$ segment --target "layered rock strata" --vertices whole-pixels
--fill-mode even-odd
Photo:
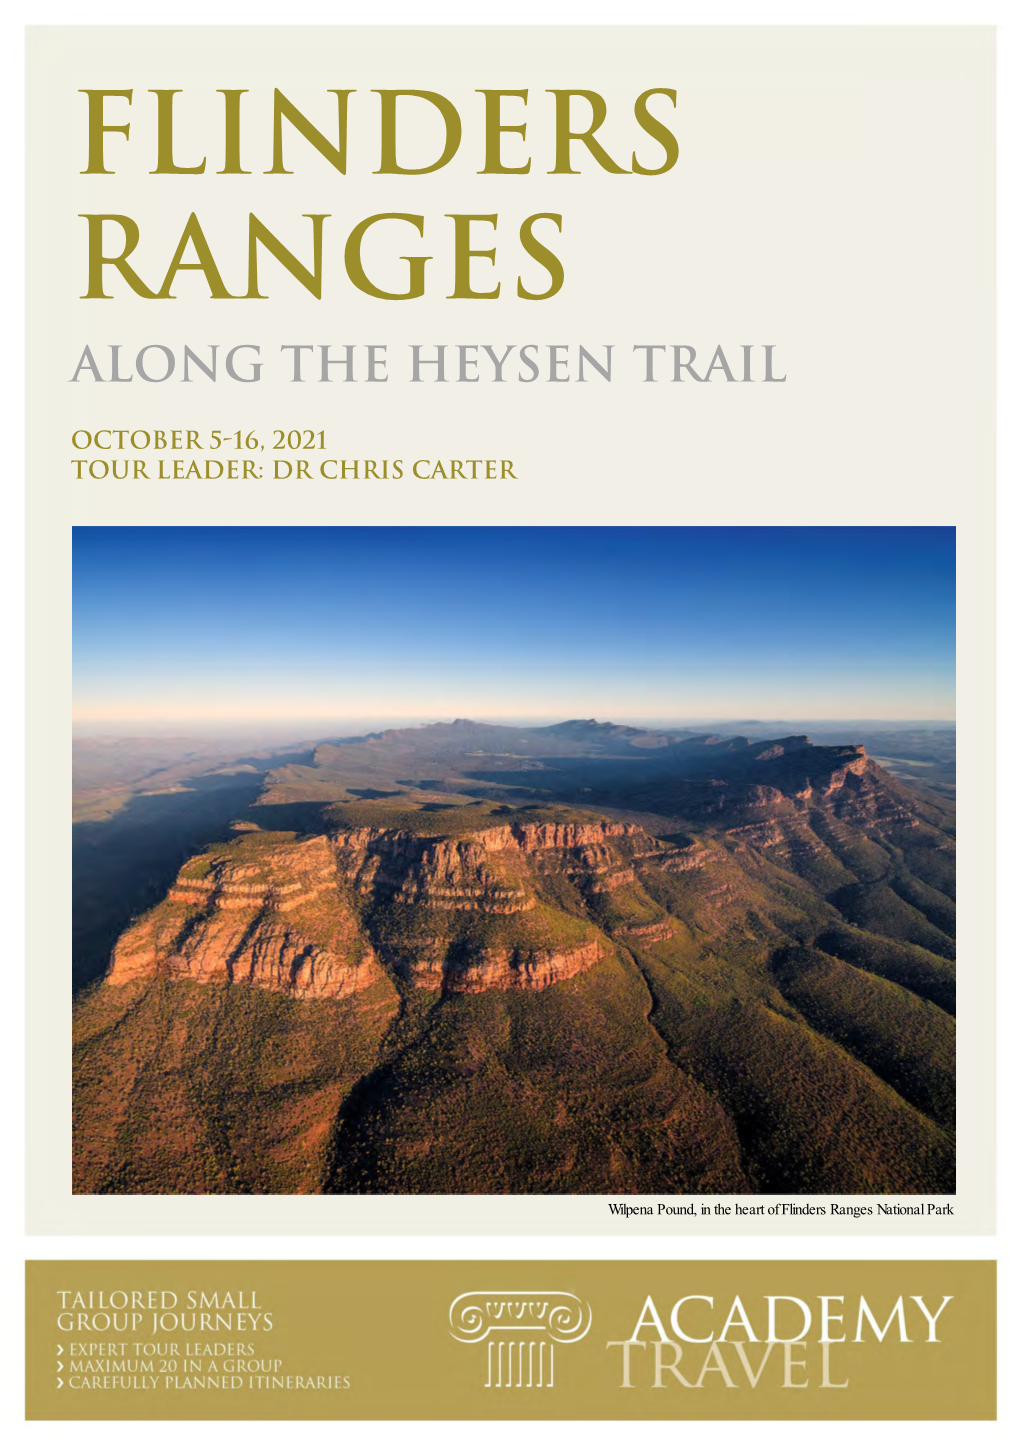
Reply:
[[[340,873],[362,897],[383,897],[400,903],[504,915],[530,910],[537,902],[528,882],[529,872],[545,875],[555,871],[592,892],[609,891],[635,880],[633,861],[639,858],[671,858],[675,849],[654,840],[633,823],[607,822],[584,824],[511,824],[483,829],[459,839],[421,837],[400,829],[364,828],[341,832],[334,837]]]
[[[484,827],[460,839],[424,837],[400,829],[362,828],[297,841],[256,832],[186,863],[164,902],[137,921],[118,941],[106,979],[114,986],[152,975],[257,986],[301,997],[342,999],[365,989],[388,967],[417,987],[459,993],[499,990],[539,990],[587,970],[612,948],[591,924],[574,921],[568,942],[548,942],[540,923],[529,929],[526,918],[538,905],[535,887],[556,873],[585,894],[607,893],[635,881],[634,858],[671,860],[675,851],[630,823],[598,823],[534,823]],[[483,933],[469,942],[436,924],[433,935],[374,943],[361,912],[381,907],[426,917],[434,913],[472,913],[483,920]],[[522,918],[520,938],[489,945],[484,936],[484,918]]]
[[[643,924],[627,924],[615,927],[613,931],[614,938],[624,941],[633,940],[645,945],[668,939],[675,935],[676,928],[669,920],[664,920]]]
[[[826,848],[817,828],[845,826],[844,818],[865,813],[891,826],[918,824],[901,797],[859,747],[837,748],[824,775],[804,777],[803,748],[794,747],[757,758],[790,769],[781,788],[756,781],[728,800],[719,844],[663,842],[631,822],[604,820],[490,822],[462,835],[423,835],[405,828],[363,827],[299,839],[284,833],[250,832],[189,861],[181,870],[165,901],[137,921],[118,941],[106,979],[114,986],[152,975],[256,986],[299,997],[340,999],[356,995],[390,970],[416,987],[458,993],[504,990],[538,990],[588,970],[612,950],[612,939],[650,945],[676,934],[668,918],[638,922],[631,902],[641,902],[645,917],[654,873],[706,873],[692,878],[692,903],[706,916],[728,906],[732,889],[719,862],[744,850],[800,864]]]
[[[393,959],[395,969],[416,987],[453,994],[469,994],[495,990],[540,990],[589,970],[606,954],[597,939],[577,945],[554,948],[485,947],[454,955],[437,943],[403,948]]]
[[[250,985],[307,998],[345,999],[365,989],[383,973],[354,912],[345,906],[337,888],[333,850],[324,836],[294,844],[254,848],[243,844],[227,856],[195,858],[183,867],[166,900],[139,920],[119,939],[105,980],[118,986],[146,976]]]

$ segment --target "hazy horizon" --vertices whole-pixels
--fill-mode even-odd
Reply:
[[[121,723],[105,718],[72,722],[73,739],[117,740],[139,738],[183,740],[244,739],[257,736],[277,741],[288,739],[295,742],[328,736],[344,738],[372,732],[448,724],[459,718],[481,724],[528,728],[554,725],[572,720],[593,719],[599,722],[662,730],[713,729],[722,730],[774,728],[777,734],[814,728],[908,730],[922,728],[955,730],[955,718],[806,717],[746,718],[724,717],[642,717],[628,716],[569,717],[564,715],[538,716],[457,717],[450,715],[343,718],[301,718],[257,724],[243,717],[214,723],[205,718],[181,718],[173,723],[154,720]]]
[[[951,527],[651,528],[191,528],[77,527],[74,532],[74,712],[77,734],[260,731],[348,732],[466,717],[485,722],[533,725],[590,716],[625,724],[668,726],[801,723],[955,724],[955,536]]]

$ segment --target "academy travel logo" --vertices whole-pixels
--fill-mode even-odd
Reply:
[[[590,1305],[573,1294],[564,1292],[491,1291],[462,1293],[451,1305],[449,1314],[450,1332],[456,1341],[468,1344],[487,1343],[487,1388],[553,1388],[555,1379],[555,1344],[568,1345],[581,1341],[590,1331],[592,1316]]]

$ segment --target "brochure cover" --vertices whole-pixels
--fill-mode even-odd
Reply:
[[[994,1245],[995,1216],[993,767],[995,30],[961,26],[81,26],[28,30],[29,1139],[26,1407],[29,1419],[905,1420],[994,1418]],[[411,1355],[392,1373],[397,1315]]]

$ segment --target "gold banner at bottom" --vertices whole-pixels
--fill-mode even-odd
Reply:
[[[180,1419],[568,1419],[992,1419],[995,1415],[995,1265],[989,1261],[440,1262],[410,1261],[51,1261],[27,1263],[27,1419]]]

